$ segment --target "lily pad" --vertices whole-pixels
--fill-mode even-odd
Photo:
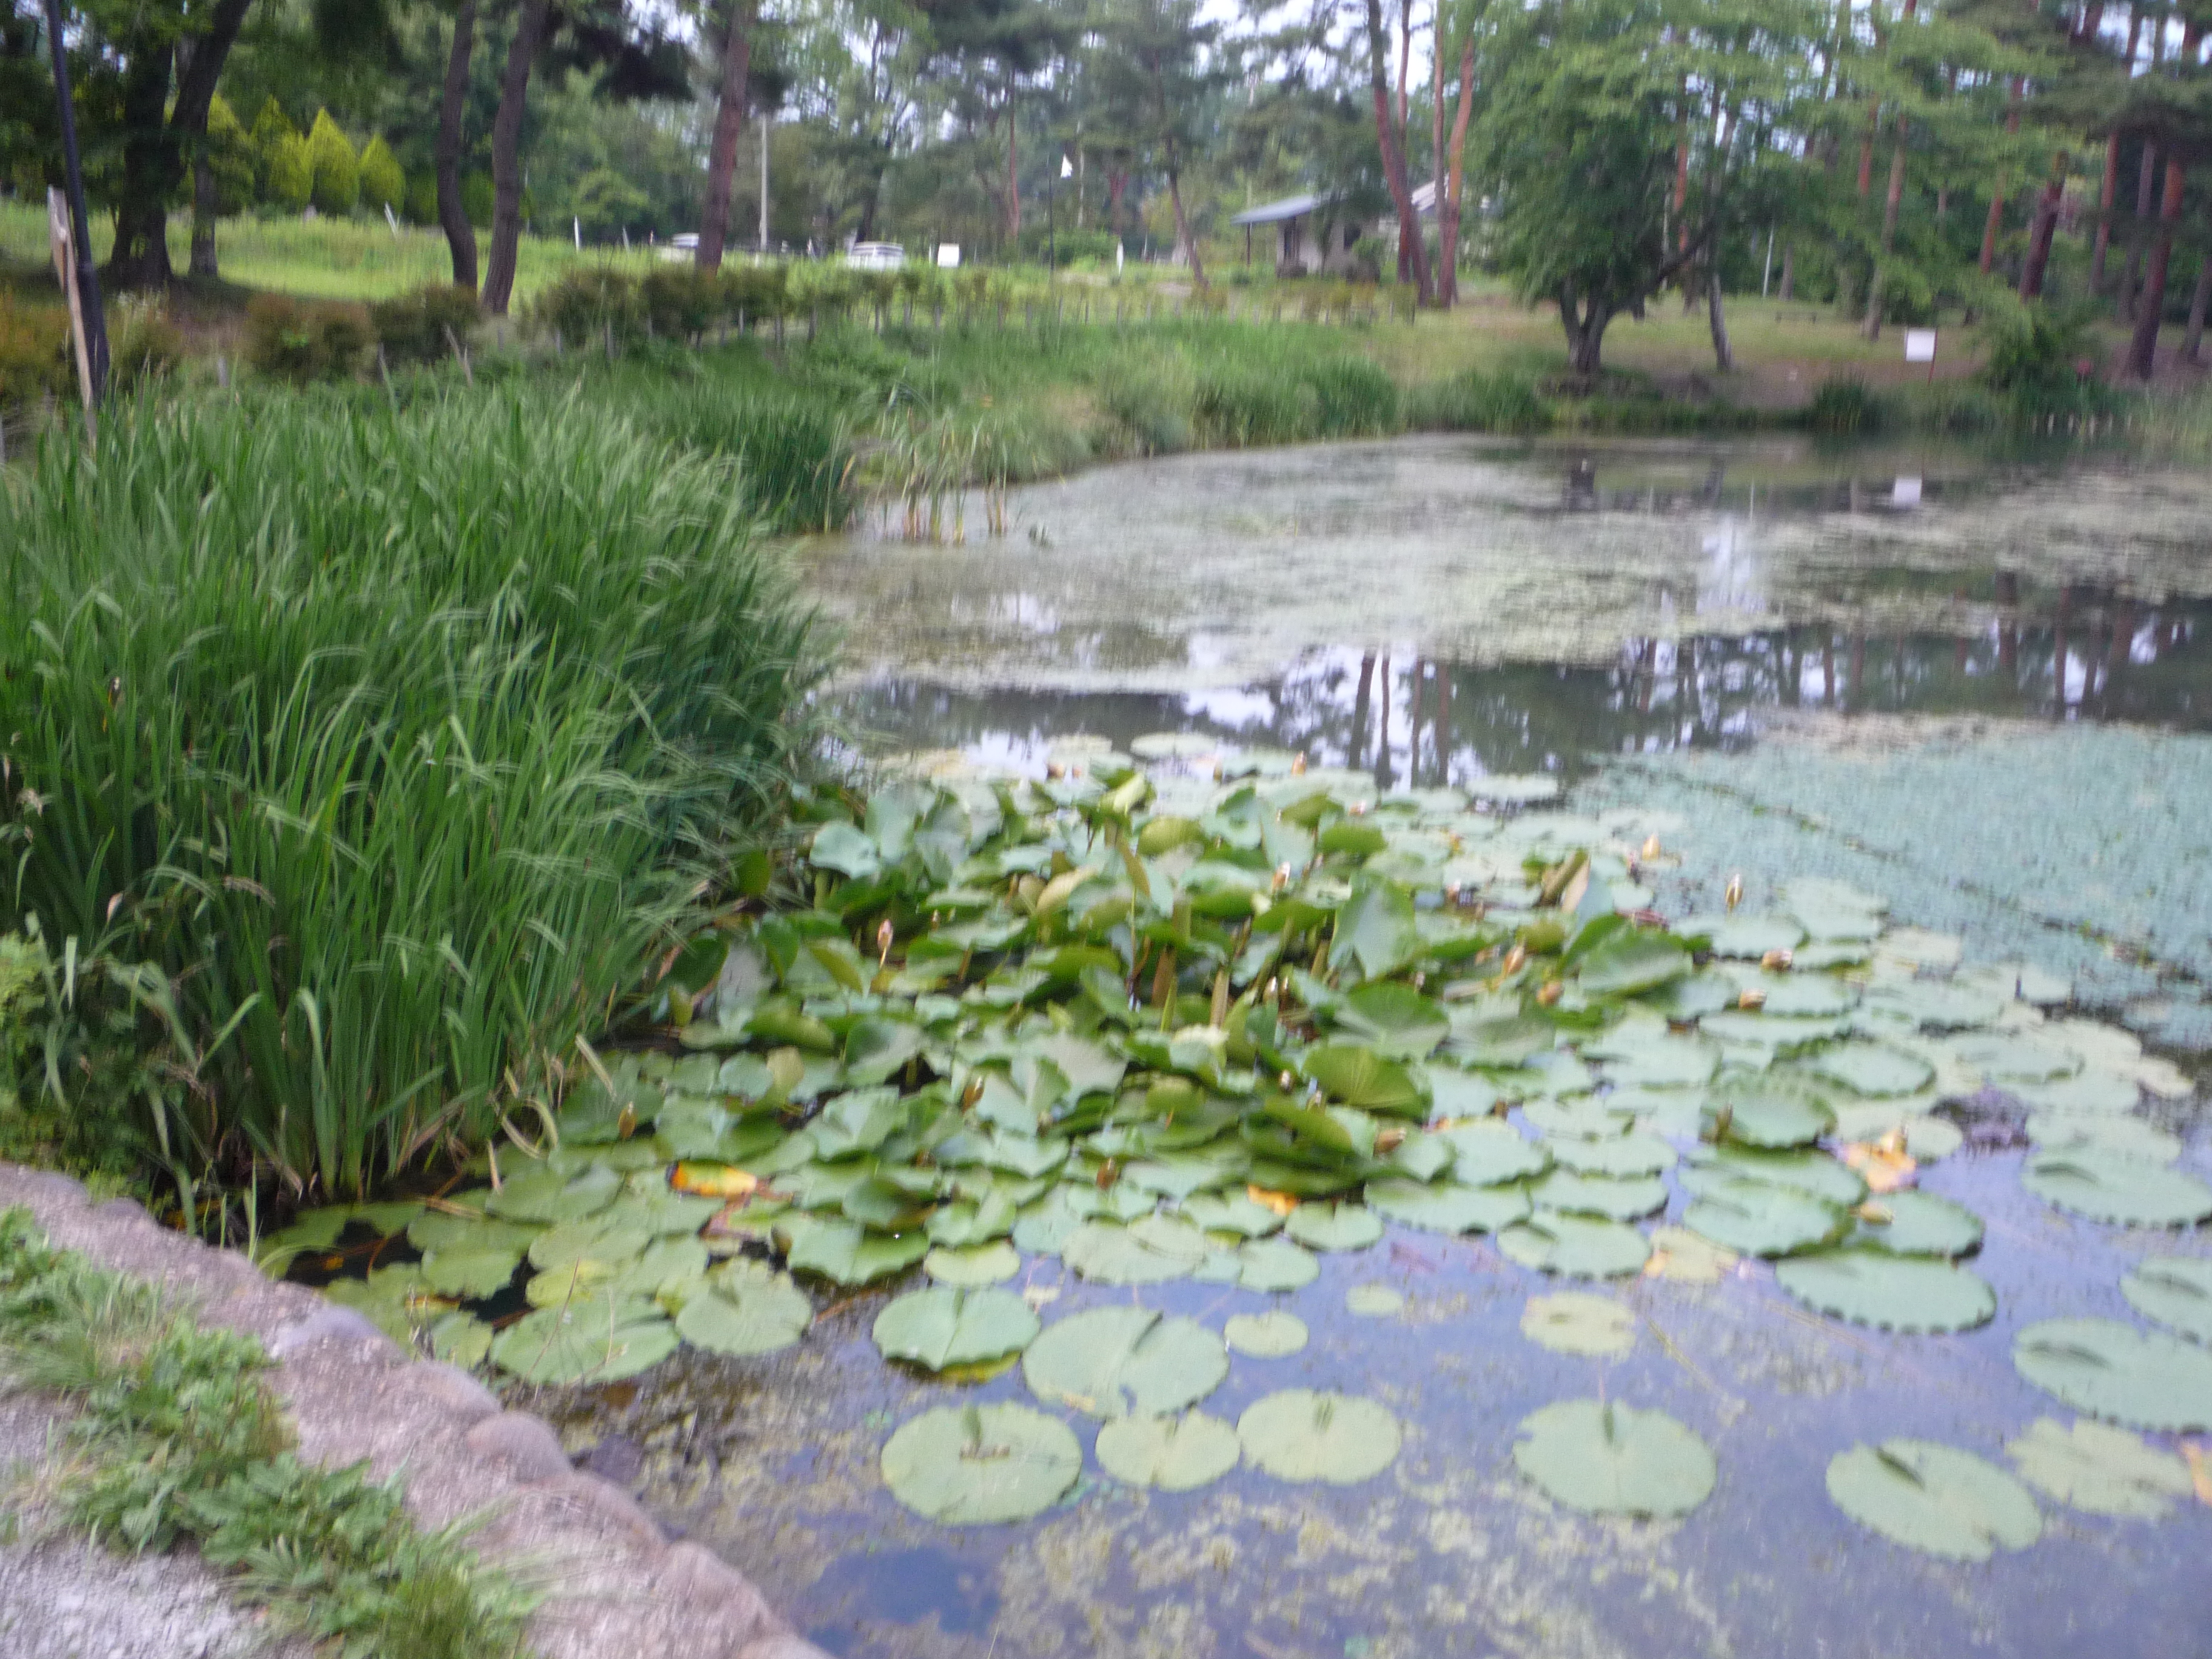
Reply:
[[[1126,1226],[1099,1219],[1080,1224],[1062,1244],[1060,1253],[1067,1266],[1085,1278],[1103,1284],[1125,1285],[1156,1284],[1188,1276],[1209,1253],[1203,1233],[1188,1222],[1159,1215],[1144,1217]]]
[[[1553,1170],[1529,1188],[1529,1196],[1536,1206],[1565,1213],[1601,1216],[1615,1221],[1629,1221],[1651,1214],[1665,1207],[1668,1195],[1665,1184],[1655,1176],[1622,1177],[1578,1174],[1564,1168]]]
[[[1384,1058],[1394,1060],[1422,1059],[1436,1048],[1450,1032],[1449,1017],[1443,1006],[1409,986],[1393,981],[1371,981],[1352,989],[1333,1012],[1337,1025]]]
[[[2027,1189],[2057,1208],[2100,1222],[2128,1226],[2168,1227],[2189,1225],[2212,1217],[2212,1188],[2196,1177],[2155,1163],[2092,1147],[2078,1146],[2045,1151],[2030,1156],[2021,1178]]]
[[[677,1329],[652,1304],[641,1298],[592,1297],[538,1310],[502,1331],[491,1345],[490,1356],[495,1364],[525,1381],[543,1385],[613,1382],[640,1373],[669,1356],[680,1345]]]
[[[1335,1100],[1359,1109],[1418,1118],[1423,1115],[1427,1103],[1413,1073],[1405,1063],[1387,1059],[1366,1045],[1340,1042],[1323,1045],[1308,1052],[1303,1062],[1306,1074]]]
[[[1562,1292],[1532,1297],[1526,1305],[1520,1326],[1522,1336],[1555,1352],[1611,1358],[1630,1352],[1635,1341],[1635,1316],[1626,1305],[1611,1298],[1577,1292]]]
[[[2087,1150],[2113,1153],[2163,1165],[2178,1161],[2183,1147],[2178,1136],[2132,1115],[2036,1112],[2028,1116],[2026,1132],[2039,1151]]]
[[[496,1333],[492,1326],[459,1310],[443,1315],[428,1329],[432,1352],[436,1358],[465,1370],[473,1370],[487,1363]]]
[[[1246,1461],[1262,1473],[1286,1481],[1352,1486],[1378,1474],[1395,1459],[1401,1443],[1401,1431],[1395,1417],[1379,1403],[1364,1398],[1292,1389],[1267,1395],[1247,1408],[1239,1419],[1236,1431]]]
[[[1851,1518],[1905,1547],[1953,1560],[1987,1561],[1996,1548],[2025,1549],[2039,1538],[2043,1523],[2032,1496],[2021,1483],[1993,1463],[1963,1450],[1924,1440],[1893,1437],[1877,1445],[1861,1444],[1835,1456],[1826,1469],[1826,1488],[1832,1501]]]
[[[469,1298],[487,1297],[507,1287],[524,1257],[524,1247],[517,1243],[487,1242],[480,1244],[453,1246],[426,1253],[420,1264],[425,1282],[430,1289],[444,1296]]]
[[[1304,1287],[1319,1276],[1319,1261],[1312,1253],[1286,1239],[1278,1237],[1247,1242],[1237,1253],[1242,1260],[1240,1283],[1245,1289],[1265,1292],[1287,1292]]]
[[[1996,1310],[1996,1293],[1978,1275],[1949,1262],[1871,1249],[1847,1248],[1794,1257],[1777,1264],[1777,1281],[1792,1297],[1824,1314],[1878,1328],[1907,1334],[1948,1333],[1970,1328],[1987,1322]]]
[[[1346,1251],[1364,1249],[1379,1241],[1384,1231],[1380,1218],[1359,1205],[1307,1203],[1297,1206],[1286,1219],[1283,1231],[1290,1238],[1309,1249],[1320,1251]]]
[[[1522,1109],[1530,1125],[1547,1136],[1559,1139],[1573,1138],[1605,1139],[1626,1133],[1632,1121],[1632,1115],[1595,1097],[1533,1100]]]
[[[1844,1210],[1809,1194],[1764,1181],[1739,1177],[1699,1182],[1699,1195],[1682,1217],[1686,1227],[1745,1255],[1778,1256],[1832,1242],[1844,1232],[1848,1218]]]
[[[1662,1413],[1593,1400],[1573,1400],[1546,1407],[1521,1421],[1513,1455],[1521,1473],[1557,1501],[1583,1513],[1654,1517],[1680,1516],[1692,1510],[1710,1495],[1717,1476],[1717,1464],[1707,1444],[1684,1425]]]
[[[1552,1152],[1543,1145],[1529,1140],[1510,1124],[1493,1118],[1449,1125],[1439,1132],[1455,1149],[1452,1173],[1454,1180],[1472,1187],[1486,1187],[1523,1179],[1542,1173],[1552,1163]]]
[[[410,1262],[374,1269],[365,1279],[345,1278],[332,1280],[322,1288],[324,1297],[362,1314],[404,1348],[413,1348],[415,1330],[441,1317],[447,1306],[436,1299],[418,1267]]]
[[[1395,1317],[1404,1310],[1406,1300],[1403,1293],[1390,1286],[1371,1284],[1354,1285],[1346,1294],[1346,1310],[1355,1316],[1370,1318]]]
[[[2191,1474],[2185,1462],[2124,1430],[2079,1419],[2070,1427],[2043,1417],[2004,1448],[2027,1483],[2054,1501],[2096,1515],[2160,1519],[2192,1493]]]
[[[2014,1365],[2027,1380],[2077,1410],[2137,1430],[2186,1433],[2212,1429],[2212,1351],[2162,1332],[2142,1332],[2113,1320],[2058,1319],[2039,1322],[2021,1331],[2014,1343]]]
[[[1654,933],[1618,934],[1583,957],[1575,973],[1586,996],[1627,996],[1651,991],[1689,975],[1693,966],[1690,954],[1674,940]]]
[[[1652,1233],[1653,1261],[1660,1276],[1681,1283],[1708,1285],[1717,1284],[1740,1261],[1739,1255],[1681,1227],[1662,1226]]]
[[[1662,1175],[1677,1161],[1674,1149],[1658,1136],[1644,1133],[1634,1133],[1601,1139],[1562,1139],[1554,1143],[1552,1150],[1559,1166],[1576,1174],[1620,1178]]]
[[[1715,1122],[1724,1123],[1727,1139],[1759,1150],[1781,1151],[1808,1146],[1834,1127],[1834,1115],[1824,1100],[1773,1079],[1731,1082],[1716,1091]]]
[[[1213,1391],[1228,1375],[1228,1358],[1220,1339],[1194,1321],[1133,1307],[1113,1306],[1089,1309],[1053,1323],[1024,1352],[1023,1370],[1030,1389],[1041,1400],[1102,1418],[1167,1415],[1194,1404]]]
[[[2166,1256],[2144,1259],[2121,1280],[2122,1293],[2139,1313],[2200,1343],[2212,1345],[2212,1259]]]
[[[1170,1492],[1186,1492],[1203,1486],[1227,1474],[1237,1463],[1241,1449],[1237,1431],[1227,1422],[1197,1411],[1174,1417],[1125,1417],[1105,1423],[1098,1432],[1095,1449],[1100,1465],[1110,1474],[1128,1484]]]
[[[1571,1277],[1596,1278],[1626,1276],[1640,1271],[1650,1255],[1650,1244],[1638,1230],[1613,1221],[1540,1211],[1524,1221],[1498,1234],[1498,1246],[1508,1258],[1526,1267]]]
[[[1935,1066],[1920,1056],[1878,1043],[1856,1041],[1839,1043],[1819,1052],[1805,1063],[1807,1069],[1863,1097],[1884,1097],[1910,1094],[1925,1086],[1935,1077]]]
[[[488,1213],[514,1222],[557,1223],[578,1220],[598,1213],[612,1203],[622,1189],[622,1176],[602,1164],[595,1164],[580,1174],[568,1177],[558,1170],[541,1166],[513,1175],[484,1200]]]
[[[1000,1283],[1015,1277],[1020,1271],[1020,1256],[1013,1246],[1002,1238],[988,1243],[959,1249],[933,1248],[923,1258],[924,1271],[937,1283],[956,1287],[974,1287]]]
[[[1838,1206],[1856,1205],[1866,1194],[1865,1182],[1854,1170],[1830,1156],[1814,1151],[1771,1152],[1725,1145],[1716,1148],[1693,1148],[1679,1176],[1684,1188],[1695,1195],[1717,1182],[1748,1178],[1808,1194]]]
[[[935,1285],[894,1298],[877,1316],[871,1333],[884,1358],[907,1361],[936,1372],[955,1366],[986,1364],[1020,1352],[1036,1338],[1042,1328],[1036,1314],[1019,1294],[999,1289],[958,1290]]]
[[[1281,1358],[1303,1350],[1309,1341],[1309,1330],[1304,1321],[1284,1310],[1272,1310],[1257,1315],[1242,1314],[1231,1316],[1224,1326],[1224,1342],[1231,1352],[1256,1358]]]
[[[1280,1213],[1241,1193],[1233,1195],[1197,1194],[1183,1200],[1180,1207],[1183,1218],[1208,1232],[1233,1232],[1247,1238],[1265,1237],[1281,1229],[1284,1218]]]
[[[2040,1083],[2013,1082],[2005,1090],[2034,1109],[2057,1112],[2121,1115],[2133,1111],[2142,1101],[2142,1089],[2136,1079],[2100,1070],[2087,1070],[2072,1076]]]
[[[1368,1207],[1378,1215],[1427,1231],[1451,1233],[1495,1231],[1528,1216],[1533,1207],[1524,1189],[1518,1186],[1466,1186],[1454,1181],[1430,1184],[1405,1180],[1370,1181],[1364,1192]]]
[[[1968,1255],[1979,1246],[1984,1231],[1981,1219],[1961,1205],[1934,1195],[1915,1191],[1900,1191],[1869,1200],[1857,1212],[1856,1227],[1847,1242],[1908,1255],[1954,1257]]]
[[[930,1249],[930,1240],[920,1231],[896,1236],[878,1233],[851,1222],[815,1220],[808,1217],[788,1229],[787,1265],[793,1272],[805,1271],[846,1285],[861,1285],[895,1274],[921,1260]]]
[[[676,1329],[685,1341],[707,1351],[732,1357],[748,1357],[777,1351],[796,1344],[813,1321],[812,1301],[788,1276],[757,1261],[737,1257],[716,1270],[702,1291],[688,1297],[676,1317]]]
[[[1034,1517],[1060,1498],[1081,1474],[1083,1451],[1066,1425],[1025,1406],[1001,1404],[939,1407],[904,1423],[887,1441],[879,1462],[887,1485],[902,1505],[930,1520],[953,1526],[1008,1522]]]
[[[1805,941],[1806,931],[1796,920],[1786,916],[1748,915],[1687,919],[1677,924],[1674,931],[1683,938],[1707,938],[1713,953],[1717,957],[1757,960],[1775,951],[1792,950]]]

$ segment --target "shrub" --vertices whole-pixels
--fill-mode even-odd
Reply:
[[[211,99],[208,120],[208,160],[216,181],[218,213],[228,215],[241,211],[254,200],[257,153],[252,140],[226,100],[218,94]]]
[[[125,394],[167,376],[184,360],[184,340],[159,301],[125,299],[118,302],[111,317],[111,364],[112,389]]]
[[[20,306],[11,293],[0,289],[0,409],[36,403],[49,394],[64,397],[73,386],[66,313],[58,307],[32,308]]]
[[[655,337],[684,341],[703,333],[720,311],[721,288],[714,274],[700,271],[694,264],[662,264],[647,274],[639,283],[640,304]]]
[[[341,217],[352,212],[360,197],[359,161],[352,145],[325,109],[318,112],[306,143],[313,174],[311,195],[315,207],[323,213]]]
[[[301,135],[273,94],[266,98],[253,123],[250,136],[257,191],[265,200],[273,198],[272,172],[288,146]]]
[[[1522,433],[1540,430],[1549,423],[1548,411],[1531,380],[1511,374],[1469,371],[1448,380],[1427,383],[1415,389],[1407,398],[1407,423],[1425,430],[1495,433]]]
[[[452,1137],[483,1138],[505,1108],[549,1097],[556,1068],[690,923],[732,836],[765,811],[811,745],[794,714],[819,672],[813,625],[755,548],[728,464],[680,456],[597,410],[512,392],[432,401],[419,409],[277,392],[258,401],[119,415],[103,430],[98,461],[60,453],[0,499],[0,731],[9,734],[0,848],[10,873],[0,920],[157,965],[198,1062],[181,1110],[156,1125],[181,1166],[251,1151],[283,1175],[331,1194],[361,1191]]]
[[[273,205],[290,212],[298,212],[309,204],[314,188],[314,167],[307,142],[295,134],[277,140],[269,157],[264,198]]]
[[[1317,428],[1317,399],[1312,387],[1278,373],[1223,367],[1205,369],[1199,375],[1193,403],[1194,423],[1209,441],[1230,447],[1246,447],[1292,442],[1312,435]]]
[[[397,362],[427,362],[442,360],[451,354],[455,340],[465,346],[483,315],[474,291],[453,284],[429,283],[368,307],[371,325],[389,360]]]
[[[332,302],[304,302],[280,294],[260,294],[249,301],[246,312],[246,359],[260,374],[296,385],[350,375],[371,338],[366,312],[359,306]]]
[[[380,211],[388,206],[398,213],[407,194],[407,180],[403,168],[380,134],[373,137],[362,153],[358,172],[360,201],[363,206]]]
[[[411,223],[426,226],[439,223],[435,174],[427,173],[409,179],[402,215]]]
[[[1989,347],[1981,377],[1984,386],[2007,397],[2016,415],[2027,417],[2101,407],[2108,397],[2097,375],[2099,353],[2094,332],[2094,313],[2087,307],[1999,301],[1986,313],[1982,331]]]
[[[1342,357],[1312,366],[1300,377],[1316,393],[1320,434],[1331,437],[1377,435],[1395,431],[1398,423],[1399,396],[1395,385],[1378,366],[1365,358]]]
[[[1889,413],[1887,403],[1862,380],[1851,378],[1830,378],[1818,387],[1805,410],[1804,422],[1812,431],[1831,435],[1855,435],[1878,432],[1887,424]]]
[[[642,332],[645,313],[637,283],[624,273],[604,267],[572,270],[541,292],[528,309],[525,323],[537,335],[555,337],[572,347],[604,347],[619,352]]]
[[[1150,454],[1176,453],[1189,448],[1193,440],[1191,420],[1194,389],[1188,374],[1177,375],[1167,363],[1145,365],[1117,364],[1098,384],[1099,400],[1105,411],[1127,432],[1138,453]]]

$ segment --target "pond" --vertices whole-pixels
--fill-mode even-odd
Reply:
[[[2203,1650],[2212,1520],[2210,1322],[2166,1344],[2141,1441],[2069,1441],[2106,1473],[2143,1459],[2118,1516],[2046,1455],[2078,1413],[2015,1364],[2046,1320],[2093,1318],[2155,1333],[2122,1282],[2153,1258],[2179,1258],[2212,1299],[2212,1243],[2202,1224],[2105,1225],[2023,1185],[2077,1131],[2122,1149],[2127,1181],[2193,1194],[2212,1167],[2193,1077],[2211,1040],[2212,667],[2201,632],[2212,597],[2212,481],[2094,462],[1796,443],[1560,445],[1419,440],[1146,462],[1015,492],[1007,538],[936,547],[861,536],[806,550],[807,581],[849,630],[851,668],[834,693],[869,753],[969,791],[995,770],[1046,779],[1073,805],[1118,750],[1158,757],[1159,805],[1231,836],[1240,772],[1275,804],[1328,781],[1328,853],[1419,860],[1476,871],[1498,917],[1541,915],[1531,870],[1568,872],[1579,846],[1619,899],[1722,931],[1699,983],[1748,1000],[1705,1003],[1698,1037],[1798,1088],[1827,1066],[1851,1101],[1826,1144],[1887,1177],[1849,1227],[1891,1225],[1887,1181],[1972,1212],[1982,1236],[1944,1288],[1977,1280],[1995,1300],[1946,1333],[1898,1334],[1902,1292],[1865,1323],[1826,1316],[1755,1249],[1715,1253],[1680,1229],[1714,1172],[1790,1102],[1680,1090],[1687,1005],[1637,1005],[1590,1059],[1479,1056],[1492,981],[1459,980],[1407,1018],[1455,1007],[1448,1052],[1503,1089],[1499,1121],[1610,1202],[1638,1146],[1662,1174],[1630,1264],[1587,1279],[1533,1270],[1525,1238],[1385,1222],[1374,1243],[1317,1230],[1311,1282],[1271,1292],[1200,1272],[1137,1285],[1025,1245],[1006,1285],[1050,1330],[1092,1310],[1135,1308],[1221,1332],[1236,1315],[1291,1314],[1308,1340],[1276,1358],[1241,1348],[1200,1409],[1227,1425],[1282,1390],[1314,1389],[1386,1407],[1401,1440],[1381,1471],[1342,1486],[1276,1479],[1247,1437],[1242,1465],[1182,1492],[1115,1478],[1087,1413],[1048,1400],[1080,1443],[1081,1473],[1030,1520],[941,1525],[892,1497],[882,1465],[892,1434],[937,1407],[1039,1406],[1023,1365],[950,1381],[884,1362],[875,1321],[921,1272],[847,1288],[811,1281],[812,1326],[777,1352],[726,1358],[691,1342],[620,1382],[519,1390],[592,1466],[633,1486],[658,1516],[738,1562],[814,1642],[848,1659],[1060,1655],[1399,1659],[1438,1656],[2178,1655]],[[1711,1451],[1710,1493],[1648,1519],[1588,1513],[1535,1474],[1534,1414],[1574,1400],[1664,1416]],[[1869,1528],[1831,1492],[1899,1439],[1936,1443],[2033,1481],[2033,1536],[1918,1464],[1875,1468],[1876,1481],[1927,1486],[1924,1525],[1980,1539],[1988,1560],[1949,1560]],[[1799,1053],[1760,1033],[1761,998],[1840,998]],[[1888,1081],[1838,1068],[1869,1033],[1929,1066]],[[1460,878],[1425,883],[1424,939],[1454,937]],[[1799,960],[1768,954],[1764,918],[1842,903],[1809,930],[1784,921]],[[1328,1013],[1328,988],[1301,980],[1325,1027],[1381,1018],[1384,1002]],[[1615,1147],[1592,1080],[1643,1119]],[[2064,1109],[2102,1099],[2093,1131]],[[525,1305],[500,1288],[482,1318]]]

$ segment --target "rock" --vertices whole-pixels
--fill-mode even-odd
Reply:
[[[655,1577],[660,1592],[691,1609],[697,1620],[728,1632],[732,1649],[755,1659],[755,1649],[763,1644],[789,1638],[788,1629],[777,1619],[751,1583],[709,1551],[696,1543],[684,1542],[670,1547]],[[811,1659],[817,1650],[804,1645],[787,1659]],[[770,1659],[770,1650],[757,1655],[757,1659]]]
[[[630,1531],[641,1542],[656,1547],[666,1541],[662,1529],[629,1493],[597,1476],[573,1470],[538,1484],[539,1489],[551,1492]]]
[[[627,1436],[614,1434],[604,1438],[584,1456],[581,1466],[592,1474],[625,1489],[634,1486],[642,1471],[645,1455],[643,1448]]]
[[[545,1483],[574,1472],[554,1431],[540,1419],[525,1413],[507,1411],[478,1422],[464,1437],[469,1447],[481,1456],[505,1462],[517,1480],[532,1484]]]
[[[265,1344],[272,1357],[281,1361],[316,1344],[326,1340],[368,1342],[389,1352],[394,1347],[386,1335],[359,1311],[336,1304],[326,1304],[319,1310],[276,1331]]]
[[[88,1201],[86,1190],[81,1183],[62,1174],[22,1169],[6,1170],[4,1179],[0,1179],[0,1207],[16,1203],[63,1206],[81,1206]]]
[[[410,1368],[409,1379],[420,1392],[471,1425],[499,1413],[501,1408],[498,1399],[473,1376],[446,1362],[423,1361]]]
[[[109,1221],[128,1223],[151,1221],[143,1206],[137,1200],[126,1197],[118,1197],[98,1205],[92,1212],[95,1216]]]
[[[738,1650],[736,1659],[830,1659],[830,1656],[816,1645],[794,1634],[784,1632],[751,1642]]]

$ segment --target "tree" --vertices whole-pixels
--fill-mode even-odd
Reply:
[[[268,160],[264,200],[294,213],[302,210],[311,203],[314,184],[314,161],[307,140],[295,132],[275,137]]]
[[[477,0],[461,0],[454,13],[441,92],[436,144],[434,161],[435,214],[448,243],[453,285],[474,291],[478,284],[477,252],[472,221],[465,199],[461,168],[464,120],[476,32]]]
[[[1394,120],[1388,82],[1388,49],[1380,0],[1364,0],[1366,41],[1370,86],[1378,142],[1385,175],[1400,224],[1401,248],[1409,265],[1419,304],[1430,304],[1433,298],[1424,246],[1419,233],[1419,219],[1413,200],[1401,137],[1402,119]]]
[[[696,256],[699,269],[710,271],[719,270],[723,258],[738,141],[747,112],[752,27],[757,9],[757,0],[724,0],[721,9],[726,16],[721,43],[721,70],[716,117],[708,160]]]
[[[1204,142],[1199,127],[1218,75],[1208,58],[1219,33],[1218,26],[1199,21],[1197,0],[1119,0],[1101,19],[1100,33],[1106,49],[1093,59],[1105,82],[1101,99],[1139,155],[1158,167],[1166,179],[1179,246],[1186,251],[1194,285],[1204,289],[1207,279],[1182,193],[1183,167]]]
[[[326,109],[319,111],[307,142],[313,179],[311,197],[319,213],[342,217],[351,213],[359,200],[359,164],[350,143]]]
[[[359,198],[362,205],[380,212],[388,208],[396,213],[404,202],[407,188],[406,174],[381,134],[373,137],[362,153],[359,166]]]

